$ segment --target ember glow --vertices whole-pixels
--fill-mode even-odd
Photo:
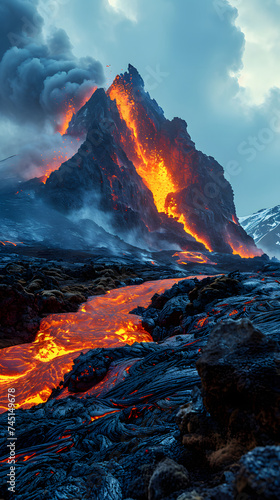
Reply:
[[[62,141],[62,145],[60,149],[53,152],[50,158],[47,154],[44,158],[42,154],[42,168],[44,171],[44,175],[40,178],[41,182],[45,183],[48,178],[53,171],[58,169],[62,163],[68,160],[71,156],[74,150],[68,146],[72,145],[77,140],[73,139],[72,142],[70,140],[70,144],[65,140]],[[78,148],[78,141],[77,146]]]
[[[203,318],[199,319],[197,323],[196,328],[200,328],[199,329],[204,327],[205,323],[206,325],[208,321],[208,317]]]
[[[0,353],[0,391],[1,397],[0,412],[6,411],[6,397],[8,389],[12,384],[18,394],[17,399],[17,407],[29,408],[36,404],[47,401],[53,388],[57,387],[66,372],[71,369],[74,360],[80,353],[99,347],[114,347],[137,342],[151,342],[152,338],[142,327],[140,318],[128,312],[140,305],[144,307],[149,305],[151,297],[156,293],[161,293],[178,282],[181,278],[152,282],[148,282],[143,284],[110,291],[104,296],[95,297],[81,307],[77,313],[58,314],[49,316],[41,322],[41,327],[34,342],[30,344],[24,344],[2,349]]]

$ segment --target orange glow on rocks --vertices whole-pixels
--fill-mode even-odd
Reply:
[[[0,239],[0,245],[4,246],[8,246],[9,247],[11,245],[15,247],[19,246],[20,245],[24,245],[24,243],[22,242],[17,242],[7,241],[9,240],[5,241],[6,240],[2,241]]]
[[[91,417],[91,422],[92,422],[99,419],[111,414],[114,413],[121,411],[122,410],[114,410],[107,412],[101,415],[99,415]]]
[[[265,253],[262,250],[256,247],[245,246],[237,241],[235,241],[233,237],[228,236],[227,241],[230,246],[232,249],[234,255],[240,255],[240,257],[245,258],[253,258],[257,256],[261,256]]]
[[[186,219],[185,215],[180,212],[177,204],[172,194],[175,194],[182,187],[171,174],[172,166],[167,163],[166,156],[168,145],[163,143],[162,139],[158,136],[155,125],[146,112],[140,98],[138,101],[134,98],[130,83],[125,83],[118,75],[108,91],[111,100],[115,100],[120,116],[125,122],[130,132],[130,136],[122,138],[123,146],[133,162],[138,173],[153,195],[155,204],[159,212],[165,213],[170,217],[174,218],[184,226],[184,230],[205,246],[207,250],[211,251],[211,247],[204,236],[197,233],[191,225]],[[188,165],[183,165],[185,181],[187,182],[188,174]]]
[[[148,142],[143,144],[139,137],[138,127],[142,125],[139,121],[140,117],[135,105],[129,85],[118,84],[119,77],[117,77],[109,90],[110,99],[115,100],[121,117],[125,122],[131,133],[131,138],[137,157],[135,164],[137,171],[142,178],[144,182],[153,194],[156,206],[159,212],[166,212],[165,201],[168,194],[176,191],[176,189],[166,167],[163,159],[156,147],[156,145],[151,149],[148,144],[149,138],[147,135],[146,140]]]
[[[178,282],[181,278],[173,279],[151,282],[110,291],[104,296],[94,297],[81,307],[77,313],[72,313],[52,315],[42,321],[40,330],[34,342],[5,348],[0,351],[0,412],[7,411],[7,391],[11,384],[15,388],[17,396],[17,407],[29,408],[36,404],[47,401],[53,388],[57,387],[65,374],[72,368],[73,360],[83,352],[99,347],[115,347],[136,342],[151,342],[152,338],[142,327],[140,317],[128,313],[139,305],[145,307],[149,305],[151,297],[156,293],[161,293]]]
[[[97,88],[98,87],[93,87],[90,91],[86,93],[84,97],[76,104],[74,104],[74,100],[72,99],[67,103],[66,103],[64,112],[61,116],[60,121],[58,125],[57,130],[61,135],[65,135],[69,126],[70,123],[73,116],[79,109],[85,105],[89,98],[90,98]]]
[[[205,255],[201,253],[197,252],[185,251],[187,252],[177,252],[172,256],[174,257],[178,257],[177,262],[180,264],[196,263],[201,264],[203,263],[211,265],[217,265],[217,264],[213,262]]]
[[[63,139],[61,148],[58,150],[53,151],[51,158],[47,157],[43,158],[43,154],[42,157],[42,168],[44,172],[44,175],[40,178],[41,182],[46,183],[46,181],[50,175],[54,170],[58,169],[63,162],[67,161],[72,154],[72,150],[69,151],[69,144],[64,140]],[[77,143],[77,148],[78,146],[78,141]]]
[[[203,318],[199,319],[197,323],[196,328],[202,328],[208,321],[208,317]]]
[[[56,131],[62,135],[67,135],[67,131],[70,123],[74,114],[82,107],[83,107],[95,91],[97,87],[90,90],[92,91],[86,93],[82,100],[81,100],[75,105],[73,99],[65,104],[65,109],[61,116],[58,125],[57,123]],[[44,174],[40,180],[45,184],[51,173],[59,168],[61,164],[69,159],[73,154],[73,150],[68,154],[62,148],[58,151],[54,151],[51,159],[48,158],[46,161],[42,158],[42,163],[46,163],[41,167],[44,168]],[[78,150],[79,140],[73,138],[73,142],[77,140],[77,148]]]
[[[58,132],[62,135],[66,134],[67,130],[74,113],[75,113],[75,108],[73,104],[74,103],[69,103],[69,105],[66,111],[64,116],[62,117],[61,122],[58,127]]]

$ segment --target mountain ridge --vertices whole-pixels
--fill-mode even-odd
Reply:
[[[260,210],[252,215],[241,217],[239,219],[240,223],[257,244],[261,246],[271,257],[275,256],[280,259],[280,204],[274,207]]]

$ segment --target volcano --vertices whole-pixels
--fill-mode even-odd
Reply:
[[[83,144],[75,155],[47,177],[26,182],[16,191],[4,191],[0,199],[1,224],[0,253],[0,429],[0,496],[9,500],[15,499],[13,485],[16,470],[17,498],[24,500],[93,498],[97,500],[177,500],[185,498],[237,498],[237,492],[255,500],[266,488],[270,494],[260,498],[279,498],[279,485],[275,480],[280,461],[279,432],[280,413],[279,368],[279,300],[280,264],[269,260],[240,225],[236,215],[232,188],[225,179],[223,168],[213,159],[196,150],[184,121],[178,118],[167,120],[158,104],[145,92],[143,81],[135,68],[129,65],[128,72],[117,77],[108,90],[96,89],[89,100],[71,119],[67,131],[68,137],[83,139]]]
[[[105,229],[136,245],[157,250],[173,248],[189,251],[211,251],[239,255],[247,258],[263,254],[238,222],[231,185],[224,177],[224,170],[215,159],[197,150],[187,130],[187,124],[183,119],[175,118],[171,121],[165,118],[163,111],[144,89],[144,82],[135,68],[129,64],[128,71],[117,76],[108,90],[98,88],[85,105],[73,116],[66,134],[78,137],[84,136],[85,140],[75,155],[50,175],[42,189],[42,197],[54,208],[67,215],[86,209],[90,217],[97,213],[104,222]]]

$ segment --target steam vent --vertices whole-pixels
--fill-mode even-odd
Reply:
[[[86,139],[75,156],[61,165],[59,170],[52,172],[43,188],[44,196],[55,208],[64,213],[78,210],[85,206],[92,211],[99,210],[113,230],[124,239],[135,233],[147,248],[161,250],[176,244],[184,251],[211,251],[238,255],[248,258],[262,254],[238,222],[235,209],[233,191],[230,184],[224,177],[223,168],[216,161],[197,150],[187,131],[187,123],[178,117],[170,121],[166,119],[162,110],[144,89],[144,82],[135,68],[129,64],[128,72],[117,76],[108,91],[97,89],[89,100],[70,121],[67,134],[78,137],[85,135]]]

